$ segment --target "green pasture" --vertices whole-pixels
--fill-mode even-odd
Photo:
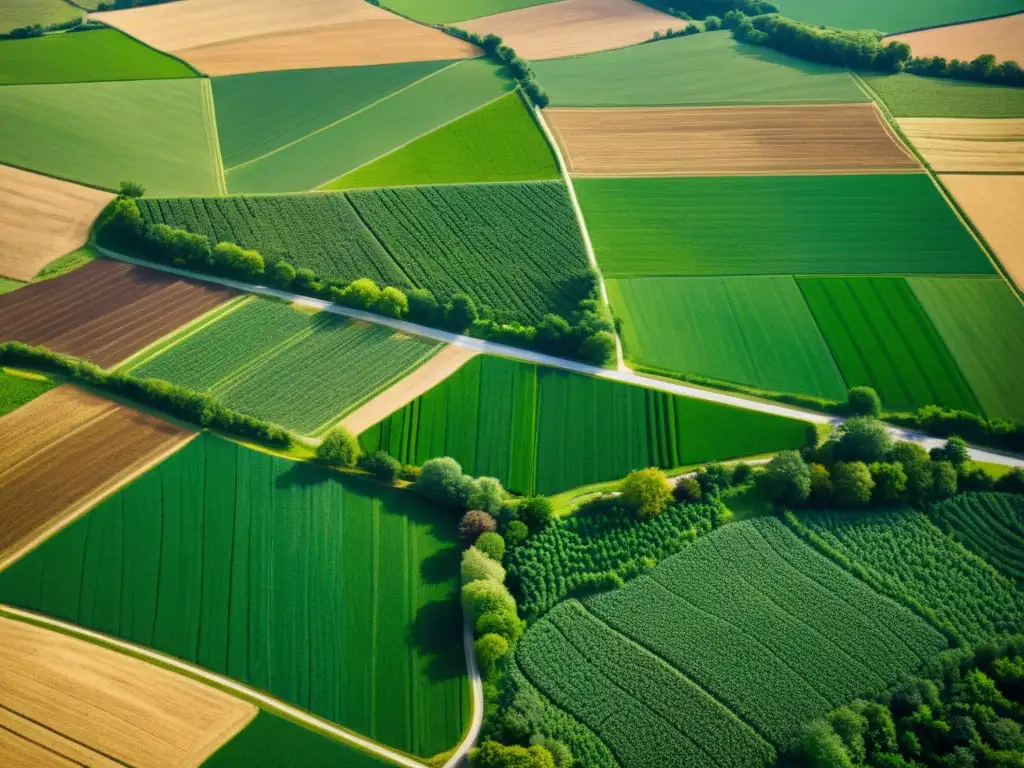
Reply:
[[[896,117],[993,118],[1024,117],[1024,89],[947,79],[923,77],[903,73],[894,75],[868,75],[863,78]]]
[[[365,109],[351,113],[346,117],[244,165],[235,165],[227,171],[228,188],[233,192],[292,192],[314,189],[389,152],[450,121],[476,109],[512,89],[513,83],[502,76],[494,65],[481,58],[457,63],[423,78],[407,89],[394,92]]]
[[[744,384],[769,391],[801,393],[839,400],[845,399],[846,388],[828,348],[792,276],[760,277],[638,278],[606,282],[613,310],[622,320],[623,341],[627,358],[649,368]]]
[[[0,32],[5,33],[13,29],[38,24],[46,26],[67,21],[85,15],[82,11],[61,0],[5,0],[0,5]]]
[[[920,277],[908,279],[909,284],[961,369],[987,416],[1024,423],[1024,399],[1022,395],[1021,362],[1024,358],[1024,306],[1012,290],[1000,279],[944,279]]]
[[[23,282],[6,277],[0,276],[0,295],[14,291],[23,286]]]
[[[451,516],[412,494],[361,482],[305,464],[290,462],[204,433],[0,574],[0,600],[164,652],[243,682],[375,740],[411,754],[430,756],[454,747],[468,721],[470,702],[462,648],[462,625],[457,593],[458,553]],[[254,735],[261,744],[270,738],[264,727]]]
[[[376,160],[326,185],[323,189],[340,189],[430,184],[546,180],[560,177],[552,150],[538,125],[518,93],[511,93]]]
[[[573,107],[741,105],[863,102],[868,100],[846,71],[796,59],[764,47],[742,44],[733,40],[729,32],[712,32],[576,57],[530,62],[538,80],[549,94],[553,107]]]
[[[40,376],[17,373],[0,368],[0,416],[6,415],[39,396],[56,386],[54,382]]]
[[[385,0],[380,4],[386,8],[426,24],[450,23],[469,20],[558,1],[556,0]]]
[[[950,24],[982,18],[1024,11],[1024,3],[1019,0],[904,0],[898,3],[887,0],[787,0],[781,8],[785,16],[816,25],[824,25],[846,29],[870,29],[893,33]]]
[[[0,45],[0,85],[89,82],[97,81],[152,80],[196,77],[196,73],[182,62],[154,50],[115,29],[99,29],[86,32],[51,35],[37,38],[3,41]]]
[[[209,110],[208,80],[194,78],[170,80],[5,86],[0,101],[0,162],[98,187],[116,190],[123,179],[142,183],[150,195],[217,194],[220,186],[214,122]]]
[[[925,174],[899,175],[669,178],[643,179],[578,179],[573,181],[591,235],[596,255],[606,278],[679,275],[822,274],[991,274],[994,270],[982,250]]]

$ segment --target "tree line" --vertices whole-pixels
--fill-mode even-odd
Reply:
[[[441,24],[437,26],[441,31],[483,49],[487,58],[502,66],[505,70],[519,85],[532,104],[539,108],[543,108],[549,105],[549,97],[536,81],[532,70],[526,61],[519,56],[512,47],[505,44],[501,37],[494,34],[480,35],[454,26]]]

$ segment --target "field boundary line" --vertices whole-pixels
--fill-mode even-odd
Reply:
[[[216,120],[216,114],[211,82],[210,78],[201,78],[201,86],[204,102],[204,121],[217,175],[218,192],[223,195],[228,194],[227,185],[219,139],[219,133]]]
[[[995,15],[968,19],[960,21],[951,22],[930,26],[885,33],[884,39],[900,35],[904,35],[912,33],[965,25],[968,24],[1001,19],[1019,15],[1024,11],[1018,10]]]

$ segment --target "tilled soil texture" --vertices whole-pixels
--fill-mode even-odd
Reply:
[[[971,61],[980,55],[991,54],[1000,62],[1009,60],[1024,64],[1024,13],[1010,16],[924,30],[910,33],[898,34],[885,39],[902,41],[910,45],[914,56],[928,58],[939,56],[951,60]]]
[[[1024,119],[904,118],[896,120],[900,128],[936,172],[1024,172]]]
[[[130,264],[101,259],[59,278],[30,285],[0,298],[0,341],[18,341],[85,358],[103,367],[110,367],[170,332],[202,315],[236,295],[229,289],[206,285]]]
[[[197,765],[245,726],[258,712],[254,705],[183,676],[112,650],[14,619],[0,618],[0,747],[11,762],[6,765],[119,767],[127,765],[157,768]]]
[[[544,113],[562,149],[571,175],[581,177],[728,176],[745,175],[914,173],[922,170],[918,161],[890,132],[876,108],[870,104],[845,105],[602,109],[547,109]]]
[[[522,57],[529,60],[559,58],[630,46],[651,39],[655,31],[664,34],[670,28],[680,29],[688,23],[631,0],[564,0],[557,2],[484,17],[457,25],[467,30],[484,35],[491,33],[498,35]]]
[[[956,202],[978,230],[1010,276],[1020,288],[1024,290],[1024,219],[1021,215],[1020,203],[1024,198],[1024,176],[994,175],[973,175],[941,175],[941,180]]]
[[[0,419],[0,440],[5,447],[0,462],[0,568],[53,530],[60,528],[153,462],[185,444],[196,434],[151,416],[67,385],[51,391]]]
[[[115,196],[110,193],[5,166],[0,165],[0,275],[24,281],[30,280],[48,263],[85,243],[91,225],[103,208]]]

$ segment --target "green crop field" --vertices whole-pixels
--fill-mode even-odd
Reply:
[[[52,24],[61,23],[84,15],[80,10],[61,0],[5,0],[0,6],[0,32],[5,33],[15,28],[38,24],[45,26]]]
[[[0,85],[21,84],[187,78],[196,77],[195,72],[182,62],[158,52],[113,29],[100,29],[81,33],[55,35],[29,39],[4,41],[0,48]]]
[[[457,590],[458,554],[451,517],[407,492],[390,490],[249,449],[209,435],[200,435],[184,448],[67,527],[0,574],[0,600],[159,650],[238,680],[390,746],[425,757],[450,749],[459,739],[470,712]]]
[[[991,274],[994,270],[982,250],[926,175],[666,178],[650,179],[581,179],[573,181],[587,224],[605,278],[677,275],[831,274]]]
[[[608,281],[607,285],[613,310],[623,320],[622,333],[627,358],[641,365],[671,373],[694,374],[711,379],[736,382],[771,391],[803,393],[843,401],[847,389],[824,340],[792,276],[779,277],[683,278],[641,278]]]
[[[212,86],[223,161],[227,168],[247,162],[299,140],[375,103],[452,63],[447,61],[402,63],[390,65],[262,72],[212,78]],[[267,104],[274,104],[274,109],[267,109]]]
[[[0,104],[0,162],[99,187],[116,190],[122,180],[137,180],[152,195],[217,194],[220,188],[214,121],[210,112],[209,83],[203,78],[173,80],[5,86]]]
[[[344,415],[423,363],[441,347],[441,343],[398,333],[387,327],[367,324],[327,313],[302,312],[280,302],[255,299],[132,370],[133,375],[162,379],[213,395],[230,408],[308,434],[317,434],[338,421]]]
[[[564,184],[543,182],[530,184],[464,185],[293,195],[139,201],[145,220],[173,225],[209,235],[212,241],[229,240],[272,257],[286,257],[298,267],[309,267],[321,277],[348,281],[368,276],[383,285],[428,288],[443,302],[460,292],[468,293],[479,305],[492,307],[499,315],[525,322],[538,322],[546,312],[569,316],[590,291],[589,264]]]
[[[545,180],[560,178],[553,153],[539,127],[518,93],[511,93],[393,152],[326,185],[323,189],[340,189],[428,184]]]
[[[871,585],[898,600],[912,600],[932,611],[939,622],[951,627],[970,642],[977,642],[999,633],[1021,632],[1024,615],[1024,593],[1019,592],[1012,582],[979,557],[942,532],[921,511],[907,510],[858,512],[816,512],[800,516],[799,523],[817,535],[826,547],[835,550],[863,569]]]
[[[799,278],[799,284],[848,386],[871,386],[877,391],[887,409],[905,411],[932,404],[979,413],[980,407],[968,383],[946,345],[904,278],[887,277]]]
[[[1005,576],[1019,583],[1024,583],[1024,497],[1014,494],[986,493],[963,494],[933,506],[929,511],[930,518],[945,532],[952,535],[967,548],[984,559]]]
[[[528,7],[546,4],[558,0],[383,0],[382,6],[401,14],[427,24],[449,23],[474,19]]]
[[[820,24],[847,29],[870,29],[893,33],[950,24],[982,18],[1007,14],[1024,10],[1022,0],[929,0],[905,0],[901,2],[886,0],[787,0],[783,10],[785,16],[816,25]]]
[[[965,279],[911,278],[908,282],[955,359],[986,414],[992,418],[1002,418],[1024,423],[1024,400],[1021,396],[1020,361],[1024,359],[1024,306],[1013,292],[1002,280]]]
[[[813,551],[771,517],[729,525],[701,539],[626,586],[585,600],[563,602],[531,627],[518,647],[517,663],[533,685],[598,735],[626,768],[661,765],[716,766],[761,766],[807,722],[870,690],[880,689],[945,646],[945,639],[909,611],[885,598]]]
[[[0,295],[14,291],[23,286],[23,282],[9,278],[0,276]]]
[[[550,494],[587,484],[624,477],[630,470],[651,466],[672,467],[802,446],[806,439],[807,423],[735,408],[495,357],[477,357],[432,390],[361,434],[360,441],[368,452],[384,449],[405,463],[419,464],[438,455],[456,458],[470,474],[494,476],[515,491]]]
[[[512,89],[513,83],[504,77],[494,65],[481,58],[458,63],[435,72],[403,90],[398,91],[315,132],[310,133],[243,165],[231,165],[227,170],[228,187],[233,192],[293,192],[314,189],[399,147],[438,127],[491,101]]]
[[[1024,117],[1024,89],[953,80],[923,77],[902,73],[895,75],[874,75],[863,78],[878,95],[895,117],[998,118]]]
[[[56,386],[51,380],[31,376],[15,374],[0,368],[0,416],[6,415]]]
[[[578,57],[531,62],[537,78],[549,95],[553,106],[569,107],[829,103],[863,102],[869,100],[845,71],[792,58],[764,47],[741,44],[733,40],[729,32],[715,32],[677,38]]]

